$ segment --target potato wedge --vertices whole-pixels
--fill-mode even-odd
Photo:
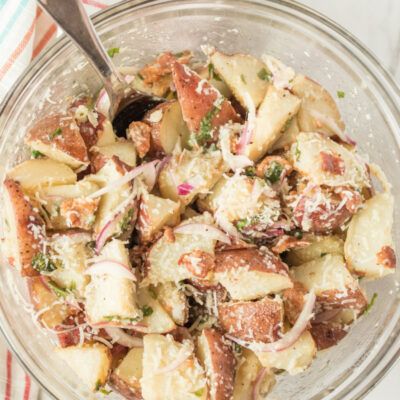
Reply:
[[[350,186],[356,189],[362,189],[363,186],[369,186],[369,178],[366,165],[352,152],[348,150],[343,146],[323,135],[318,133],[308,133],[302,132],[296,137],[296,142],[292,144],[290,151],[294,167],[300,174],[308,179],[313,183],[317,185],[338,186]],[[331,153],[340,157],[344,164],[344,170],[342,174],[334,174],[323,169],[323,159],[320,152]]]
[[[16,267],[19,272],[22,276],[32,276],[39,275],[39,271],[33,268],[33,264],[36,258],[40,256],[46,247],[47,241],[45,227],[37,212],[30,202],[28,197],[23,192],[21,186],[17,181],[7,178],[4,182],[4,204],[5,208],[3,217],[5,228],[5,252],[10,264]]]
[[[185,279],[196,278],[181,264],[177,264],[183,253],[189,253],[193,250],[200,250],[208,253],[213,254],[215,246],[216,240],[201,235],[175,234],[175,241],[171,242],[167,241],[164,236],[159,239],[152,245],[146,258],[144,276],[141,286],[147,286],[151,284],[156,285],[160,283],[173,282],[178,282]],[[206,213],[203,215],[186,220],[182,223],[203,223],[212,224],[213,220],[210,214]]]
[[[139,309],[141,309],[144,316],[143,318],[135,329],[140,332],[147,333],[167,333],[173,331],[176,327],[176,326],[173,320],[166,310],[162,307],[157,299],[154,299],[148,288],[144,287],[139,289],[137,292],[137,302]]]
[[[283,321],[283,305],[280,299],[271,299],[267,297],[259,301],[239,302],[223,303],[219,305],[218,310],[221,326],[225,332],[239,339],[252,342],[261,342],[268,343],[276,341],[280,338],[281,329]]]
[[[17,181],[21,184],[22,189],[29,191],[32,191],[39,187],[74,184],[78,178],[71,168],[64,164],[50,159],[33,159],[22,162],[7,173],[8,177]]]
[[[61,114],[57,114],[42,119],[31,128],[25,137],[25,143],[34,149],[39,151],[54,160],[66,164],[74,169],[85,169],[89,164],[89,159],[87,154],[86,145],[74,120],[71,116]]]
[[[287,254],[285,259],[290,266],[297,266],[312,260],[317,259],[327,254],[337,254],[344,255],[344,241],[337,236],[322,236],[308,235],[304,238],[312,243],[308,246],[303,248],[298,248],[290,249]]]
[[[142,392],[144,399],[149,400],[163,400],[167,399],[182,400],[189,400],[195,397],[202,400],[207,399],[207,384],[203,370],[195,356],[189,353],[190,349],[187,339],[182,344],[174,340],[171,335],[148,334],[144,338],[143,369],[143,375],[141,380]],[[158,375],[157,371],[168,367],[176,363],[176,360],[186,356],[188,357],[181,366]]]
[[[95,146],[91,148],[91,153],[92,165],[94,162],[94,169],[97,173],[106,163],[110,159],[114,156],[118,156],[119,160],[131,167],[136,167],[136,150],[134,144],[128,141],[122,142],[116,142],[103,146]]]
[[[286,370],[290,375],[295,375],[305,371],[311,364],[316,354],[316,345],[309,331],[305,331],[300,337],[294,345],[284,350],[277,352],[256,353],[263,367],[273,368]]]
[[[155,234],[161,230],[165,225],[170,226],[174,226],[178,224],[180,219],[180,203],[144,192],[141,197],[140,202],[137,221],[137,228],[141,241],[151,241]]]
[[[162,103],[146,113],[142,120],[151,127],[151,149],[150,153],[155,156],[172,154],[172,152],[179,141],[182,143],[186,143],[189,137],[189,131],[183,119],[181,107],[178,101],[174,100]]]
[[[277,293],[294,285],[289,275],[287,266],[275,255],[266,248],[261,249],[244,249],[225,251],[216,253],[214,280],[220,283],[226,288],[233,299],[238,300],[251,300],[264,297],[268,294]]]
[[[198,338],[196,355],[205,370],[208,381],[210,400],[222,400],[231,399],[233,395],[236,364],[236,360],[232,348],[232,343],[219,331],[215,329],[204,329]]]
[[[288,91],[283,89],[276,89],[273,85],[269,85],[266,95],[261,104],[258,110],[253,130],[251,143],[246,146],[244,150],[244,154],[254,161],[258,161],[272,146],[279,138],[285,130],[286,123],[297,113],[300,106],[301,101],[295,96]]]
[[[243,175],[235,175],[231,177],[223,176],[213,188],[212,192],[205,199],[201,200],[201,206],[214,213],[217,217],[225,220],[229,222],[235,222],[256,216],[263,222],[273,224],[280,214],[280,202],[262,193],[264,185],[264,181],[256,177],[253,179]],[[256,192],[259,198],[254,197]]]
[[[305,132],[320,132],[326,135],[331,136],[336,134],[330,125],[334,124],[339,130],[343,132],[345,127],[338,109],[337,105],[332,97],[327,90],[317,83],[309,78],[300,74],[295,76],[292,87],[293,93],[302,100],[298,116],[299,130]],[[333,121],[329,124],[325,124],[325,119]],[[322,114],[323,119],[317,117]]]
[[[279,149],[283,149],[287,146],[291,145],[296,139],[296,137],[300,131],[299,128],[297,115],[295,116],[294,116],[290,122],[289,126],[287,128],[278,139],[272,146],[268,152],[272,152]]]
[[[393,247],[393,243],[391,232],[393,221],[393,212],[394,202],[391,193],[379,193],[374,196],[365,202],[363,207],[352,219],[349,226],[344,248],[345,256],[347,264],[352,272],[360,276],[364,276],[368,279],[377,279],[395,272],[396,259]]]
[[[253,352],[245,348],[242,347],[235,378],[233,400],[252,400],[252,390],[250,390],[254,385],[263,367],[258,358]],[[271,391],[275,384],[275,375],[270,370],[266,370],[259,387],[260,389],[259,394],[264,397]]]
[[[140,379],[142,378],[142,374],[143,348],[132,348],[113,372],[110,378],[111,386],[124,397],[129,400],[142,400],[143,398],[141,391]]]
[[[67,235],[69,234],[53,235],[51,239],[51,247],[58,259],[62,258],[62,263],[59,264],[57,269],[51,273],[51,278],[60,288],[73,288],[74,292],[83,297],[85,288],[90,280],[89,276],[84,274],[85,269],[87,268],[88,260],[93,256],[92,252],[88,249],[87,244],[91,239],[91,235],[82,233]]]
[[[64,321],[72,312],[71,308],[57,297],[54,293],[50,291],[49,287],[47,287],[42,283],[48,281],[48,278],[44,277],[33,277],[28,279],[28,288],[31,300],[35,310],[40,313],[38,320],[41,325],[46,328],[53,329]]]
[[[112,275],[94,275],[85,289],[86,306],[85,309],[87,313],[88,319],[92,324],[107,322],[111,322],[115,325],[124,325],[124,323],[134,323],[141,319],[142,314],[136,303],[136,286],[134,282],[126,278]],[[120,263],[130,268],[129,256],[128,251],[125,247],[123,242],[115,239],[106,244],[96,261],[107,260],[112,260]]]
[[[269,82],[260,78],[258,75],[263,69],[267,69],[266,65],[261,61],[254,57],[243,53],[238,53],[231,55],[227,55],[219,51],[215,51],[210,56],[210,61],[218,75],[223,79],[243,106],[247,106],[245,99],[245,93],[249,94],[256,108],[260,105],[264,98],[268,88]]]
[[[225,171],[225,167],[223,161],[220,151],[215,151],[207,154],[197,151],[189,151],[185,150],[181,153],[173,156],[170,160],[164,167],[159,175],[158,182],[162,197],[181,202],[182,208],[192,202],[195,197],[199,195],[206,194],[215,184]],[[181,185],[187,187],[188,183],[192,188],[188,193],[184,191],[180,193],[187,193],[179,195],[177,187]]]
[[[367,299],[360,289],[357,280],[353,278],[347,268],[342,256],[337,254],[327,254],[327,255],[293,268],[291,272],[293,279],[303,284],[308,291],[314,290],[318,303],[334,308],[344,308],[360,310],[364,310],[368,303]]]
[[[189,313],[189,307],[187,299],[183,292],[172,282],[167,282],[169,283],[160,284],[150,290],[154,293],[158,301],[171,317],[177,325],[183,326],[187,321]]]
[[[98,343],[87,343],[80,346],[72,346],[64,348],[55,348],[54,352],[66,362],[81,380],[84,383],[94,392],[99,390],[106,382],[111,366],[111,352],[104,344]]]
[[[228,100],[223,98],[218,91],[205,80],[189,68],[178,63],[172,64],[172,75],[177,91],[179,101],[184,119],[190,132],[195,132],[194,141],[199,145],[201,145],[215,141],[217,136],[219,127],[229,122],[242,122],[240,118]]]
[[[220,94],[226,98],[230,99],[232,97],[232,93],[230,89],[227,85],[219,76],[215,77],[215,73],[212,73],[212,76],[210,76],[210,71],[212,67],[207,66],[203,66],[198,69],[196,69],[196,71],[201,78],[207,80]]]

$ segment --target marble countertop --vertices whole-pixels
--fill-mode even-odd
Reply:
[[[298,2],[316,10],[341,25],[359,39],[366,47],[370,49],[395,78],[398,84],[400,83],[400,1],[398,0],[320,0],[298,0]],[[380,383],[365,398],[365,400],[396,400],[400,398],[400,361],[398,361]]]

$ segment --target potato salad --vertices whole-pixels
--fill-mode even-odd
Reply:
[[[378,295],[367,294],[368,282],[395,273],[396,259],[391,233],[394,205],[390,185],[380,168],[358,155],[356,144],[347,134],[334,98],[324,87],[270,55],[226,54],[208,45],[202,48],[207,61],[197,61],[191,51],[165,52],[146,65],[121,67],[121,73],[132,87],[164,99],[160,104],[146,113],[140,121],[132,120],[124,137],[117,137],[108,115],[109,99],[104,89],[94,97],[84,96],[63,101],[65,108],[32,122],[25,136],[27,159],[9,170],[3,183],[2,249],[11,268],[16,269],[27,284],[34,312],[32,316],[54,343],[54,351],[92,392],[118,393],[125,399],[162,400],[255,400],[272,396],[276,375],[288,380],[308,369],[319,352],[335,346],[351,332],[351,325],[361,318],[366,318]],[[334,94],[339,104],[345,93],[340,91]]]

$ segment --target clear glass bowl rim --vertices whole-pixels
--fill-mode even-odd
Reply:
[[[214,5],[235,4],[235,6],[245,5],[248,9],[255,5],[275,8],[282,11],[298,15],[312,24],[314,29],[318,29],[337,41],[339,45],[345,48],[366,68],[385,95],[386,99],[395,110],[400,114],[400,89],[389,72],[382,66],[376,56],[348,31],[322,14],[308,7],[291,0],[220,0]],[[29,66],[20,76],[8,92],[0,106],[0,132],[2,132],[8,115],[12,114],[15,102],[28,88],[29,82],[42,72],[48,61],[59,55],[67,45],[71,45],[71,40],[64,34],[32,62]],[[342,399],[344,395],[348,399],[362,399],[378,384],[400,357],[400,320],[396,325],[398,334],[394,339],[390,347],[385,346],[385,352],[381,350],[373,372],[373,377],[362,374],[353,382],[348,382],[337,395],[335,399]],[[124,0],[94,14],[91,18],[95,27],[101,27],[107,20],[131,9],[177,2],[176,0]],[[30,356],[18,352],[9,326],[5,322],[3,312],[0,308],[0,331],[14,355],[25,369],[53,399],[58,399],[46,384],[45,380],[29,367],[25,359]],[[194,5],[199,4],[209,3],[209,0],[180,0],[181,3]],[[368,375],[372,375],[370,370]]]

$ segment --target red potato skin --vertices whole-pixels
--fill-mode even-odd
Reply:
[[[255,341],[267,343],[273,342],[279,339],[279,335],[281,331],[282,319],[282,308],[281,303],[266,298],[256,302],[246,302],[226,303],[220,304],[218,308],[221,327],[227,332],[236,338],[248,341]]]
[[[4,182],[4,186],[8,193],[13,206],[18,242],[19,255],[21,263],[21,276],[38,276],[40,273],[32,267],[32,260],[40,251],[42,242],[45,237],[45,225],[41,220],[38,213],[34,210],[32,205],[27,199],[20,185],[17,181],[7,178]],[[38,235],[36,238],[32,230],[33,226],[37,226],[41,228],[42,235]]]
[[[332,323],[322,323],[316,324],[311,326],[310,332],[316,344],[318,351],[324,350],[336,345],[337,343],[345,337],[347,333],[341,325]]]
[[[394,250],[389,246],[382,246],[381,251],[377,253],[377,263],[382,266],[388,268],[395,269],[396,267],[396,256]]]
[[[111,157],[109,157],[98,152],[94,152],[96,153],[91,153],[92,155],[91,166],[92,173],[96,173],[100,170],[111,160],[113,161],[115,165],[118,172],[122,175],[126,174],[128,172],[133,169],[133,167],[120,160],[118,156],[114,155]]]
[[[33,147],[35,142],[38,141],[44,144],[55,147],[77,160],[83,163],[89,163],[89,160],[85,142],[81,135],[80,131],[74,120],[71,116],[60,114],[52,115],[41,120],[31,128],[25,138],[25,142]],[[53,132],[59,128],[61,128],[61,133],[50,137],[51,132]]]
[[[204,117],[213,109],[215,101],[221,96],[219,92],[192,70],[180,64],[175,62],[172,67],[172,75],[177,91],[179,102],[181,106],[184,119],[190,131],[200,133],[200,124]],[[235,122],[241,122],[241,118],[236,112],[229,101],[225,99],[221,105],[221,109],[211,120],[213,136],[211,141],[215,141],[217,137],[218,128],[230,121]]]
[[[298,317],[303,309],[305,301],[304,302],[304,297],[308,292],[304,285],[299,282],[294,282],[294,287],[287,289],[283,292],[283,301],[285,313],[285,317],[290,324],[294,325]]]
[[[346,292],[340,291],[336,289],[323,291],[317,298],[317,302],[323,307],[338,308],[346,308],[355,310],[364,311],[368,304],[368,301],[358,286],[356,281],[355,284],[346,286]]]
[[[214,392],[213,400],[228,400],[232,398],[234,389],[234,385],[235,371],[237,363],[232,348],[231,342],[219,331],[215,329],[204,329],[202,333],[207,343],[210,354],[212,372],[211,377],[211,392]]]
[[[345,205],[339,207],[341,202],[333,200],[329,205],[325,204],[318,204],[315,208],[314,206],[315,198],[303,195],[297,204],[294,210],[294,220],[297,226],[306,232],[317,233],[325,233],[330,232],[338,228],[346,222],[352,215]],[[311,227],[309,229],[304,220],[310,220]],[[306,219],[304,217],[308,209],[312,209],[314,211],[309,212]]]
[[[246,268],[249,266],[248,271],[258,271],[268,273],[277,273],[289,277],[288,268],[280,259],[280,258],[271,252],[262,251],[256,248],[248,248],[246,249],[241,249],[218,252],[215,255],[215,273],[222,273],[228,271],[242,268]]]

